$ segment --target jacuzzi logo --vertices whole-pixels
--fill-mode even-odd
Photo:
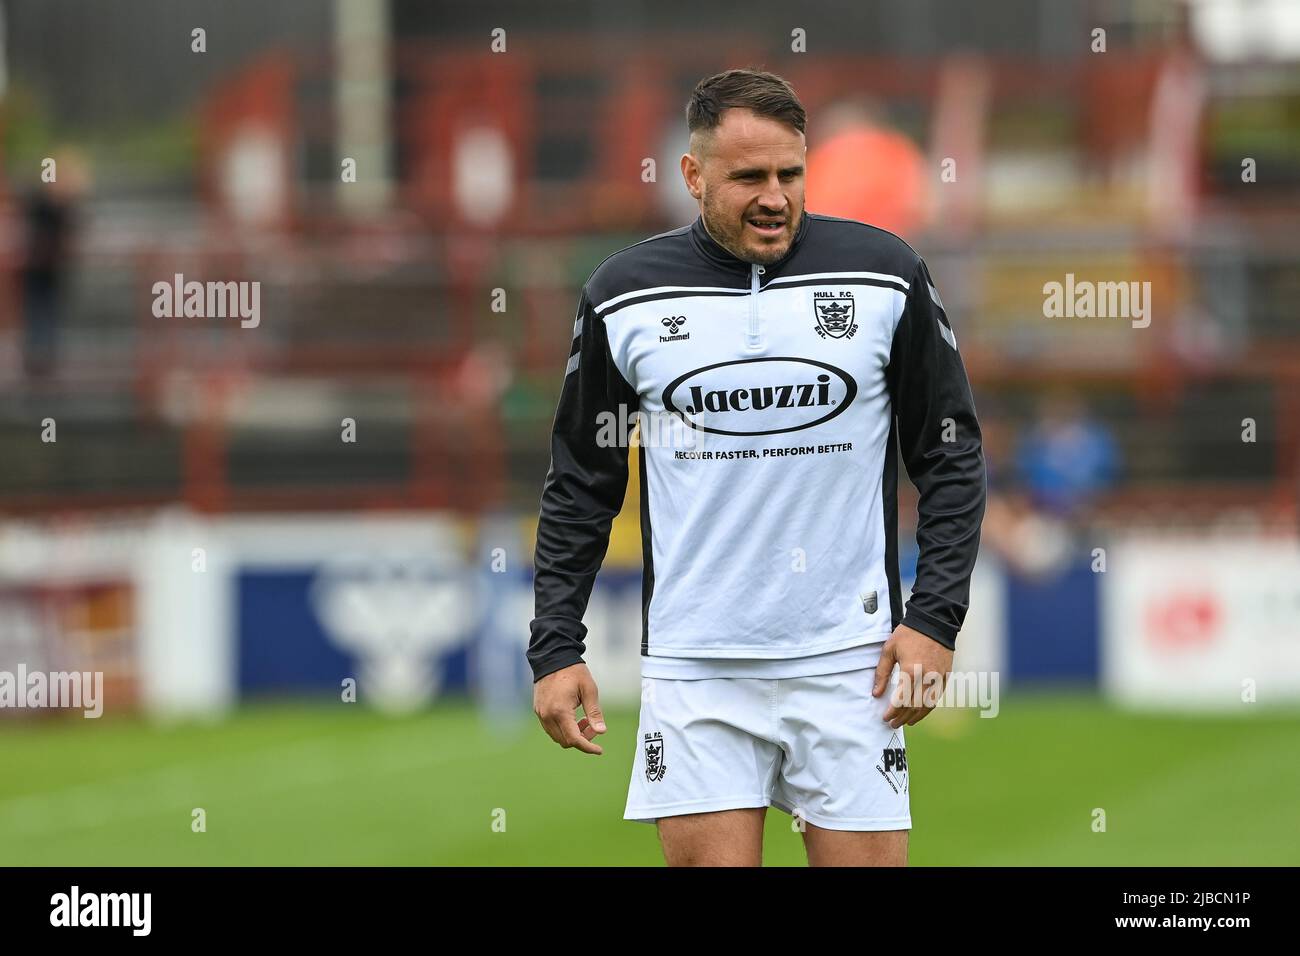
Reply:
[[[856,396],[857,384],[846,372],[829,364],[800,358],[770,357],[716,363],[687,373],[670,383],[662,395],[666,412],[677,415],[694,428],[709,433],[738,436],[755,436],[797,431],[821,424],[841,414]]]

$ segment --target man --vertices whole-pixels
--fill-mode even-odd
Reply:
[[[903,726],[914,724],[933,706],[933,697],[884,695],[895,664],[921,682],[946,679],[965,614],[984,505],[985,473],[975,409],[951,325],[923,260],[899,237],[859,222],[804,212],[805,111],[787,82],[768,73],[736,69],[702,80],[687,105],[690,151],[680,159],[686,186],[702,210],[693,224],[634,244],[607,257],[584,284],[553,432],[551,466],[543,490],[535,559],[536,611],[528,654],[535,680],[534,711],[554,741],[596,755],[606,728],[594,679],[583,662],[583,614],[626,490],[628,442],[610,439],[609,421],[644,414],[640,460],[644,565],[641,717],[625,819],[656,823],[668,865],[760,865],[765,807],[776,806],[801,820],[810,865],[904,865],[911,818]],[[897,565],[896,456],[919,489],[917,579],[904,611]]]
[[[73,259],[73,247],[78,217],[78,205],[87,185],[87,172],[80,153],[61,149],[56,156],[56,177],[23,197],[22,208],[26,227],[25,246],[20,268],[22,302],[24,371],[32,379],[46,378],[53,373],[57,364],[59,332]]]

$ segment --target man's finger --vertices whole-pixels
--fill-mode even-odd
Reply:
[[[872,695],[878,698],[883,692],[894,666],[895,660],[894,642],[892,638],[886,642],[876,669],[875,682],[873,686]]]
[[[918,709],[917,715],[907,722],[907,726],[915,725],[931,713],[934,708],[930,707],[923,707]]]
[[[900,702],[896,702],[889,707],[882,716],[882,721],[889,723],[893,726],[897,726],[896,722],[906,717],[911,712],[912,708]]]
[[[897,673],[897,678],[890,695],[891,704],[899,710],[914,706],[911,691],[911,682],[906,670],[900,667]]]
[[[899,722],[909,719],[916,709],[910,702],[895,695],[891,695],[890,705],[882,716],[882,721],[889,723],[893,726],[897,726]]]
[[[911,707],[905,707],[900,709],[898,715],[890,722],[890,726],[895,729],[905,726],[917,719],[919,719],[918,715],[924,716],[924,712],[923,708]]]
[[[603,753],[603,749],[598,745],[590,741],[583,735],[575,718],[571,715],[566,715],[560,720],[564,746],[577,748],[586,753],[599,755]]]
[[[579,690],[579,698],[586,718],[590,723],[596,734],[605,733],[607,729],[599,701],[598,687],[593,679],[583,680]]]

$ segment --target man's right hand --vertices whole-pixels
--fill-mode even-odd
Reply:
[[[550,737],[565,748],[575,747],[586,753],[601,755],[604,749],[592,742],[594,736],[607,732],[599,702],[597,686],[586,664],[578,663],[547,675],[534,684],[534,712]],[[580,721],[575,718],[575,711],[581,705],[585,715]]]

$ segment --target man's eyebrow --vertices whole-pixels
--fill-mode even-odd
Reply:
[[[765,173],[765,169],[754,167],[734,170],[728,173],[728,178],[734,179],[743,178],[755,175],[761,175]],[[780,174],[800,174],[804,172],[804,166],[800,164],[798,165],[784,167],[777,171]]]

